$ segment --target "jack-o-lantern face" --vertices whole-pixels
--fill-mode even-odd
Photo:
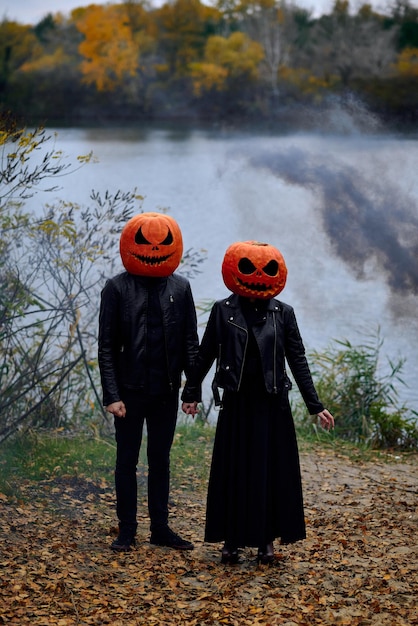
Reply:
[[[171,275],[176,269],[181,261],[183,250],[182,234],[177,223],[171,216],[154,212],[149,212],[136,215],[129,220],[122,231],[120,241],[120,252],[122,261],[125,268],[129,273],[143,276],[164,277]]]
[[[234,293],[244,297],[262,299],[269,299],[279,294],[284,288],[287,277],[287,270],[284,259],[279,250],[270,244],[253,241],[231,243],[225,254],[222,266],[222,274],[225,285]]]

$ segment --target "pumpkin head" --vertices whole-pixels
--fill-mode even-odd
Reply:
[[[143,276],[164,277],[171,275],[177,268],[181,260],[183,252],[182,234],[176,221],[169,215],[153,212],[145,212],[132,217],[126,224],[122,231],[120,239],[120,252],[122,261],[125,268],[129,273]]]
[[[284,259],[279,250],[270,244],[253,241],[231,243],[225,254],[222,266],[222,274],[225,285],[235,294],[248,298],[269,299],[279,294],[285,286],[287,275],[287,270]]]

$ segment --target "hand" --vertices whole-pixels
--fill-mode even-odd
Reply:
[[[192,402],[183,402],[182,405],[182,411],[188,415],[192,415],[193,419],[197,412],[198,414],[198,410],[197,406],[198,404],[196,401]]]
[[[125,405],[123,401],[117,401],[105,407],[106,411],[107,411],[112,414],[116,417],[123,418],[126,416],[126,409]]]
[[[323,411],[317,414],[318,419],[319,417],[321,427],[327,430],[333,429],[334,427],[334,418],[330,412],[326,409],[323,410]]]

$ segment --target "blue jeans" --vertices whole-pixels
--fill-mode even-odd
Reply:
[[[126,407],[126,418],[115,418],[115,435],[117,446],[115,477],[117,512],[120,528],[136,530],[137,504],[137,480],[136,473],[143,432],[144,420],[147,427],[148,489],[148,507],[152,532],[166,527],[168,523],[168,506],[170,475],[170,452],[176,425],[178,409],[178,392],[164,395],[150,395],[131,390],[124,390],[122,398]]]

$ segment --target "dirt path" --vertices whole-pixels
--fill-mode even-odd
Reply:
[[[418,456],[405,461],[358,463],[328,452],[301,454],[308,536],[306,540],[290,546],[277,546],[274,566],[257,566],[254,549],[243,550],[240,565],[224,567],[219,562],[219,546],[202,543],[204,519],[204,486],[192,483],[172,492],[171,515],[173,528],[195,541],[196,550],[185,554],[149,546],[148,520],[143,508],[139,522],[138,543],[134,552],[116,556],[108,549],[115,527],[113,486],[70,477],[21,486],[26,499],[21,502],[10,502],[0,494],[1,555],[0,624],[65,626],[95,624],[118,626],[222,625],[309,626],[313,624],[364,626],[410,626],[418,624],[417,604],[418,590],[417,533]]]

